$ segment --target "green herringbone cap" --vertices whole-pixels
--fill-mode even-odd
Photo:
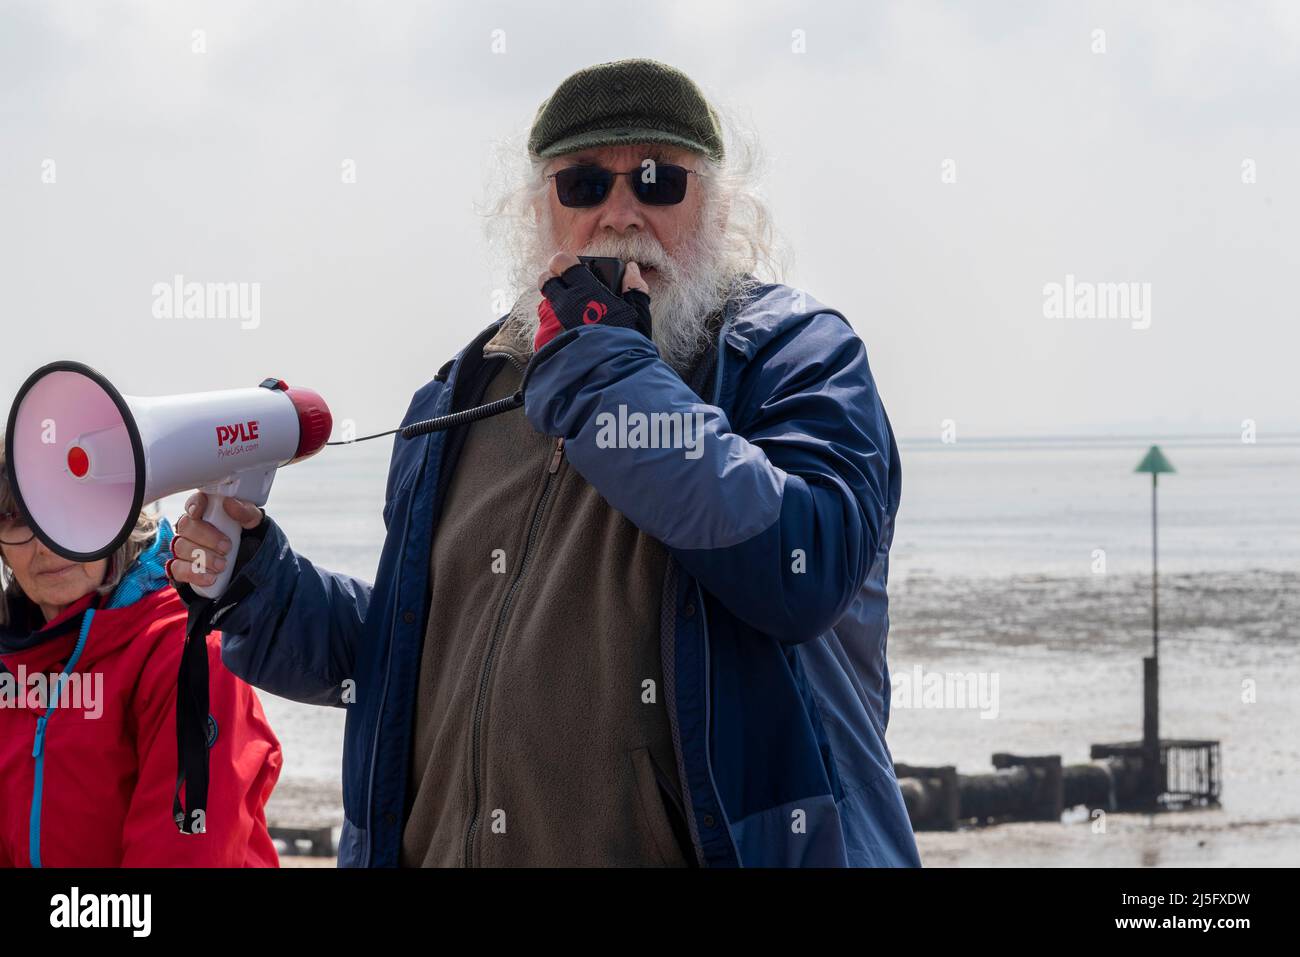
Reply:
[[[718,117],[694,82],[678,69],[652,59],[636,58],[597,64],[570,75],[538,109],[529,137],[529,153],[545,159],[598,146],[655,143],[677,146],[721,160],[724,150]]]

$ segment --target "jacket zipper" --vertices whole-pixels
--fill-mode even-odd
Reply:
[[[37,719],[32,756],[34,760],[33,791],[29,815],[29,863],[32,868],[43,868],[40,848],[42,807],[43,799],[46,732],[48,722],[58,708],[60,699],[57,695],[47,706],[44,714]],[[66,679],[75,668],[86,646],[96,609],[92,607],[85,611],[77,643],[61,673],[61,679]]]
[[[480,758],[481,754],[481,725],[486,702],[486,695],[497,646],[515,595],[528,567],[529,560],[539,534],[542,517],[554,486],[553,477],[557,472],[562,458],[564,441],[563,437],[558,437],[547,469],[543,487],[534,510],[519,567],[507,591],[488,645],[478,687],[472,727],[471,766],[472,782],[471,814],[464,842],[464,867],[472,867],[472,853],[479,820],[479,804],[481,800]]]
[[[721,823],[728,836],[738,866],[743,866],[730,824],[725,818],[725,813],[719,796],[711,759],[709,742],[711,738],[712,714],[709,674],[711,667],[710,641],[703,590],[698,580],[692,578],[695,589],[702,631],[704,656],[704,679],[703,684],[705,704],[705,763],[711,787],[720,813],[724,819]],[[712,404],[718,407],[722,389],[728,326],[725,319],[719,331]]]

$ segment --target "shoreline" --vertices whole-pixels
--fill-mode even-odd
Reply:
[[[1161,578],[1162,730],[1165,736],[1205,736],[1223,742],[1224,788],[1222,807],[1157,815],[1109,814],[1106,834],[1096,835],[1079,810],[1067,810],[1061,822],[1013,823],[954,831],[919,831],[916,839],[926,866],[1215,866],[1300,864],[1300,745],[1275,730],[1300,723],[1300,705],[1287,690],[1300,680],[1296,630],[1300,617],[1300,572],[1259,568],[1238,572],[1172,573]],[[1039,574],[957,578],[913,570],[892,576],[889,660],[894,679],[913,670],[1000,674],[1001,709],[994,720],[983,720],[976,711],[893,706],[886,738],[896,762],[918,765],[954,764],[963,773],[988,773],[992,752],[1059,753],[1067,763],[1086,759],[1089,744],[1140,736],[1141,659],[1150,648],[1149,576],[1127,574],[1071,577]],[[268,803],[268,820],[293,827],[343,823],[340,780],[321,775],[340,760],[341,740],[332,743],[309,707],[276,700],[274,711],[288,706],[298,720],[286,746],[286,771]],[[1240,685],[1248,680],[1259,685],[1257,704],[1243,704]],[[311,761],[299,756],[302,777],[289,770],[303,746],[312,748]],[[294,734],[314,734],[310,741],[292,740]]]

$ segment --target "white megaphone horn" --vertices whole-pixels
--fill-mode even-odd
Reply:
[[[112,554],[130,535],[143,504],[196,487],[209,495],[204,519],[219,528],[232,542],[225,567],[211,586],[194,588],[199,594],[213,599],[224,593],[234,567],[242,527],[223,510],[225,497],[238,497],[260,506],[266,503],[277,468],[316,454],[329,438],[333,417],[318,393],[269,378],[256,387],[155,397],[122,396],[103,375],[81,363],[66,360],[50,363],[31,375],[18,392],[9,415],[5,440],[9,481],[19,508],[38,538],[60,556],[75,562],[92,562]]]

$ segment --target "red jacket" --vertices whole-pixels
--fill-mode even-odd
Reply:
[[[177,777],[176,686],[186,624],[186,611],[175,591],[163,584],[124,607],[94,608],[82,651],[73,669],[86,688],[102,683],[98,701],[69,691],[45,723],[43,748],[35,748],[43,707],[16,707],[4,698],[5,669],[12,689],[24,666],[29,689],[32,674],[60,674],[74,651],[97,594],[85,597],[41,630],[61,633],[24,650],[0,656],[0,866],[32,866],[34,840],[40,866],[115,867],[161,866],[278,867],[278,857],[268,832],[264,808],[283,766],[280,746],[251,687],[233,676],[221,663],[219,633],[207,637],[210,670],[211,762],[206,834],[182,835],[172,819],[172,795]]]

